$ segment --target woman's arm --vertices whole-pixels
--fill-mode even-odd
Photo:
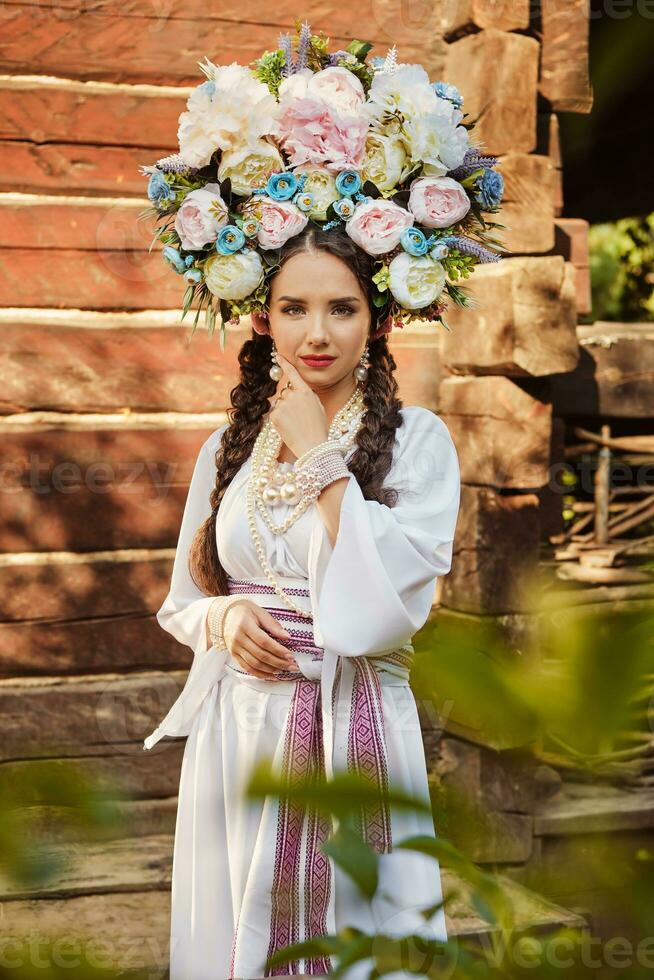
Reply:
[[[190,547],[197,530],[211,514],[209,496],[216,479],[215,456],[222,433],[229,423],[225,423],[208,438],[200,449],[194,468],[185,505],[174,562],[169,591],[156,615],[159,625],[182,643],[187,645],[197,654],[206,652],[211,646],[206,624],[208,611],[215,598],[200,590],[191,577],[188,565]]]
[[[349,477],[341,477],[323,488],[316,500],[316,505],[319,515],[325,526],[330,542],[333,548],[337,537],[340,520],[341,505],[348,485]]]
[[[385,483],[400,493],[394,507],[365,499],[353,474],[345,480],[337,534],[322,581],[314,617],[318,641],[343,656],[374,654],[405,642],[425,624],[431,610],[437,578],[447,573],[451,566],[453,542],[460,501],[460,471],[456,449],[444,421],[429,410],[414,406],[403,409],[404,424],[397,432],[398,445]]]

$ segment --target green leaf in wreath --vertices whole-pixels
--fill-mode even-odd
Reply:
[[[362,188],[362,193],[365,195],[375,199],[379,198],[381,196],[381,192],[375,183],[368,179],[364,181]]]
[[[353,39],[345,50],[349,53],[353,54],[359,61],[364,62],[367,55],[373,46],[371,42],[364,41],[357,39]]]
[[[221,196],[227,205],[229,208],[232,203],[232,199],[231,178],[227,177],[219,184]]]

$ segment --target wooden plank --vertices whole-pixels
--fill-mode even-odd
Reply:
[[[498,374],[519,377],[537,377],[574,370],[580,355],[576,329],[577,322],[574,268],[560,256],[504,258],[501,262],[478,266],[465,287],[477,305],[473,311],[452,305],[445,316],[451,331],[442,334],[443,363],[451,372],[471,374]]]
[[[555,251],[573,264],[575,272],[576,306],[578,315],[590,314],[592,310],[592,298],[588,231],[589,227],[588,222],[582,219],[566,218],[557,218],[555,225]]]
[[[586,0],[568,0],[563,4],[556,0],[540,0],[539,4],[541,24],[541,61],[539,90],[555,111],[586,113],[591,112],[593,97],[589,74],[589,6]]]
[[[38,904],[46,915],[53,906],[43,901],[48,895],[69,897],[79,902],[79,896],[103,896],[104,902],[111,896],[113,903],[120,901],[116,895],[142,895],[169,889],[172,879],[173,839],[171,835],[160,835],[108,842],[105,850],[99,845],[62,846],[56,850],[64,860],[62,869],[49,888],[41,890],[43,905]],[[580,916],[558,907],[503,875],[497,875],[498,884],[516,910],[516,928],[523,929],[530,925],[536,932],[567,925],[573,929],[584,923]],[[474,935],[496,930],[474,910],[469,887],[448,869],[442,868],[443,894],[452,897],[452,903],[446,910],[448,933],[455,935]],[[8,899],[15,916],[24,915],[28,908],[25,904],[19,907],[17,899],[28,902],[9,881],[2,888],[4,908]],[[80,913],[78,928],[82,927],[85,917]],[[79,913],[91,911],[78,904]],[[113,917],[106,917],[107,922],[114,923]],[[115,915],[119,922],[121,914],[119,910]]]
[[[549,156],[555,171],[554,179],[555,195],[555,214],[558,216],[562,215],[564,205],[563,188],[563,169],[560,139],[560,129],[558,115],[553,112],[539,112],[537,116],[537,152]]]
[[[538,489],[549,480],[549,457],[551,437],[551,406],[529,394],[509,378],[489,377],[448,377],[441,384],[440,413],[449,425],[460,456],[461,474],[464,483],[508,489]]]
[[[196,85],[202,81],[197,65],[207,54],[222,65],[235,61],[247,65],[264,52],[276,49],[280,31],[292,30],[292,18],[298,14],[296,8],[282,13],[277,23],[259,23],[260,10],[252,11],[252,18],[244,16],[241,4],[238,17],[224,19],[221,12],[207,17],[205,9],[191,3],[172,14],[141,8],[126,16],[122,6],[115,2],[100,12],[81,2],[63,5],[58,0],[33,6],[23,0],[14,0],[5,8],[3,44],[0,48],[0,70],[9,73],[33,73],[35,64],[42,74],[117,82]],[[364,38],[378,44],[382,57],[391,44],[397,43],[400,60],[433,66],[438,60],[440,37],[438,30],[438,9],[429,5],[410,21],[402,12],[399,2],[392,3],[368,4],[361,18]],[[324,6],[314,8],[316,16],[311,24],[314,32],[322,28],[331,36],[330,51],[345,48],[352,38],[352,21],[342,20],[343,34],[334,29],[330,12],[327,17]],[[302,13],[311,21],[311,11],[305,8]],[[170,50],[183,53],[170,58]]]
[[[34,75],[0,75],[0,139],[38,144],[45,142],[66,144],[78,154],[84,144],[94,144],[98,147],[130,147],[138,151],[145,160],[164,147],[169,153],[178,149],[176,135],[178,118],[195,86],[132,85]]]
[[[131,85],[32,75],[0,75],[0,134],[5,142],[0,167],[0,190],[49,191],[57,195],[78,191],[96,193],[144,196],[147,182],[138,168],[177,150],[177,121],[194,86]]]
[[[3,738],[0,747],[0,760],[43,759],[71,756],[94,755],[115,756],[122,752],[126,758],[144,753],[142,741],[152,731],[165,715],[182,688],[188,671],[146,671],[124,676],[115,673],[90,676],[0,679],[0,707],[3,719]],[[161,752],[169,752],[175,741],[167,738],[162,741]],[[192,659],[192,651],[188,649],[188,664]]]
[[[10,491],[4,494],[3,521],[0,527],[0,548],[4,551],[93,551],[118,548],[171,548],[175,546],[191,473],[200,446],[217,426],[197,429],[163,430],[154,439],[152,432],[133,429],[122,431],[71,430],[43,432],[6,431],[3,440],[6,466],[11,474]],[[133,610],[125,615],[139,617],[143,612]],[[94,589],[92,581],[83,577],[89,588]],[[76,565],[70,574],[81,571]]]
[[[112,615],[149,615],[161,604],[162,592],[169,582],[174,547],[160,549],[139,549],[90,552],[55,551],[0,554],[0,623],[34,623],[41,619],[64,620],[74,617],[106,617]],[[179,464],[187,473],[191,462],[185,460]]]
[[[585,219],[560,217],[555,220],[556,238],[556,254],[562,255],[566,261],[570,262],[577,267],[588,267],[590,260],[589,237],[589,223]]]
[[[650,789],[633,789],[626,790],[616,786],[577,784],[565,782],[557,796],[543,803],[539,808],[534,821],[534,833],[539,836],[550,837],[594,833],[611,834],[626,831],[650,829],[654,826],[654,791]]]
[[[445,736],[439,740],[437,758],[433,761],[431,769],[444,786],[471,802],[496,811],[506,811],[527,815],[544,811],[546,801],[552,798],[561,785],[561,778],[555,770],[549,769],[550,779],[546,781],[540,776],[530,760],[495,751],[485,746],[474,745],[450,736]]]
[[[22,759],[0,762],[0,785],[15,795],[17,786],[29,786],[38,778],[58,779],[62,770],[68,773],[73,766],[85,783],[93,786],[97,794],[113,800],[128,799],[134,807],[139,800],[152,802],[157,799],[166,800],[177,795],[179,784],[179,777],[186,739],[164,739],[148,752],[137,745],[126,748],[119,744],[114,751],[107,751],[106,745],[80,747],[78,756],[72,748],[65,758]],[[151,755],[156,752],[158,757],[155,766]]]
[[[530,7],[529,0],[494,0],[490,3],[486,0],[443,0],[442,29],[446,37],[478,29],[493,28],[504,31],[527,30],[530,22]]]
[[[63,249],[94,252],[115,251],[148,252],[153,241],[155,226],[152,219],[139,219],[139,215],[150,205],[147,197],[134,198],[77,196],[64,194],[50,195],[8,192],[0,195],[0,248],[37,251],[47,249],[49,261],[54,252]],[[162,247],[158,240],[152,247],[152,253],[160,253]],[[161,278],[161,268],[156,277]],[[168,271],[164,264],[163,271]]]
[[[555,180],[556,172],[550,158],[542,155],[518,153],[510,153],[500,158],[498,166],[505,179],[505,191],[502,201],[502,213],[499,219],[508,229],[499,231],[504,247],[515,253],[546,253],[554,247],[555,237]]]
[[[448,609],[485,615],[496,615],[524,611],[524,599],[519,589],[525,576],[533,573],[538,563],[540,528],[538,510],[538,498],[533,494],[500,494],[491,489],[464,485],[462,489],[461,508],[456,529],[452,570],[444,580],[442,602]]]
[[[0,309],[0,371],[4,381],[0,399],[0,412],[6,414],[37,409],[86,412],[147,411],[221,412],[230,405],[229,394],[238,377],[238,352],[244,341],[253,334],[249,319],[244,318],[238,328],[227,328],[225,352],[220,350],[219,327],[210,339],[200,317],[195,335],[191,338],[194,313],[181,322],[179,309],[167,310],[151,309],[140,313],[14,308]]]
[[[551,380],[552,401],[556,414],[564,416],[636,418],[650,419],[654,414],[654,326],[650,323],[619,323],[598,321],[591,325],[581,325],[576,328],[581,351],[580,359],[576,369],[567,374],[555,374]]]
[[[87,620],[62,622],[45,619],[38,622],[10,625],[0,624],[0,677],[50,675],[54,669],[62,676],[108,671],[129,672],[151,669],[179,669],[188,665],[188,649],[163,632],[152,614],[144,615],[97,617]]]
[[[104,822],[100,835],[103,840],[115,840],[120,838],[147,837],[160,834],[174,834],[175,830],[178,800],[176,796],[157,799],[121,799],[102,795],[112,819]],[[70,817],[69,808],[64,805],[34,804],[30,802],[29,806],[30,832],[38,840],[58,841],[61,837],[63,828],[68,824]],[[97,790],[93,796],[94,803],[100,794]],[[0,765],[0,781],[4,774]],[[92,785],[96,786],[96,780],[92,778]],[[88,760],[85,760],[85,768],[88,769]]]
[[[489,29],[465,37],[449,45],[446,52],[445,77],[459,88],[465,100],[465,109],[470,115],[470,121],[478,121],[473,133],[475,143],[481,141],[484,151],[493,154],[505,154],[511,152],[531,153],[536,148],[536,119],[538,63],[540,47],[535,38]],[[493,76],[494,86],[489,87],[488,81]]]
[[[43,942],[39,946],[39,962],[41,969],[52,965],[53,969],[61,969],[61,943],[56,937],[66,937],[66,955],[73,953],[80,966],[89,963],[89,975],[100,967],[113,967],[122,973],[150,968],[153,976],[165,977],[169,966],[170,890],[166,887],[158,890],[122,892],[4,901],[3,906],[3,930],[7,937],[33,936],[34,925],[38,918],[40,933],[55,937],[51,953]]]
[[[99,249],[93,253],[74,248],[49,251],[47,263],[39,249],[16,248],[0,252],[0,304],[5,307],[61,307],[106,310],[119,308],[141,310],[157,307],[171,309],[181,307],[185,286],[184,278],[175,275],[157,253],[131,249],[117,250]]]
[[[95,0],[91,13],[104,17],[119,17],[139,21],[143,19],[151,21],[151,29],[162,28],[164,19],[174,23],[178,19],[204,22],[223,22],[243,30],[243,24],[269,27],[276,44],[279,32],[293,31],[293,22],[297,18],[308,21],[314,33],[324,32],[334,40],[355,37],[374,37],[381,43],[393,43],[393,39],[411,40],[416,27],[434,23],[428,10],[413,12],[413,18],[402,21],[398,15],[404,11],[398,0],[366,0],[351,10],[326,8],[320,0],[307,0],[300,15],[293,3],[281,3],[262,21],[260,4],[253,0],[226,0],[218,7],[200,7],[196,0],[177,0],[173,9],[145,8],[135,0]],[[83,14],[88,6],[83,0],[41,0],[40,8],[51,11],[51,16],[63,19],[73,20]],[[24,0],[9,0],[10,5],[23,5]],[[335,50],[333,43],[329,48]]]
[[[154,163],[157,159],[178,148],[157,148],[153,153],[134,147],[123,147],[50,143],[39,144],[22,141],[4,142],[0,165],[0,191],[12,191],[64,193],[68,192],[117,193],[142,197],[147,182],[138,170],[141,165]]]
[[[6,873],[0,872],[0,894],[3,900],[53,896],[73,896],[136,891],[159,890],[170,887],[172,859],[172,836],[166,834],[127,839],[105,840],[99,843],[70,842],[64,845],[50,845],[51,852],[61,858],[59,869],[48,882],[36,888],[22,885],[7,878]]]

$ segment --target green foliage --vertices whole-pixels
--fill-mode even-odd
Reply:
[[[609,320],[621,322],[640,321],[651,321],[654,317],[654,213],[646,216],[625,218],[615,222],[592,226],[589,233],[591,282],[593,307],[589,321],[600,320]]]
[[[279,94],[279,87],[283,78],[282,69],[285,64],[284,52],[280,49],[273,51],[265,51],[261,57],[252,62],[250,66],[256,78],[268,86],[271,93],[277,98]]]
[[[468,279],[474,270],[476,261],[474,257],[464,253],[453,247],[442,261],[450,280],[455,282],[461,279]],[[461,291],[456,289],[451,295],[458,303],[455,293]],[[460,305],[467,305],[465,302]]]

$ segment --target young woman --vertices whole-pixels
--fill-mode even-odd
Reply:
[[[373,902],[364,902],[350,880],[319,848],[331,830],[324,820],[270,798],[247,802],[242,792],[254,764],[266,756],[285,773],[361,771],[377,782],[429,801],[426,764],[416,706],[409,684],[413,634],[428,620],[437,578],[449,571],[460,495],[458,456],[445,423],[429,409],[401,406],[386,334],[372,332],[371,260],[343,231],[308,227],[283,245],[280,265],[271,282],[266,314],[253,314],[254,333],[239,352],[240,378],[231,395],[230,421],[211,434],[199,451],[183,517],[170,591],[156,617],[162,627],[195,652],[184,692],[145,744],[148,749],[163,735],[187,735],[180,781],[172,883],[171,980],[222,980],[265,976],[266,956],[291,942],[353,926],[370,932],[418,929],[435,938],[448,938],[442,908],[425,924],[419,911],[442,900],[439,866],[431,859],[392,846],[403,837],[436,833],[430,816],[378,807],[361,820],[365,838],[380,856],[380,887]],[[312,477],[315,491],[300,508],[292,463],[306,459],[309,472],[317,446],[326,450]],[[329,973],[330,959],[321,957],[279,968],[276,973]],[[366,976],[365,964],[347,976]]]

